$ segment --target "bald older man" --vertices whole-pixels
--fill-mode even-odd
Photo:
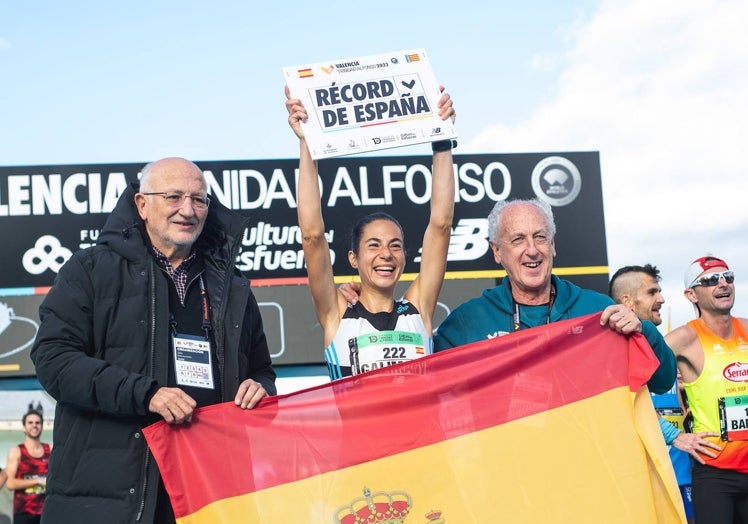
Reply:
[[[275,378],[257,302],[245,277],[233,266],[248,220],[210,199],[202,169],[183,158],[166,158],[144,166],[140,182],[126,189],[106,222],[95,246],[77,253],[66,263],[40,308],[41,325],[31,354],[40,383],[57,400],[52,454],[42,522],[67,523],[136,522],[148,524],[174,522],[173,512],[157,467],[141,434],[142,428],[161,419],[172,425],[188,423],[195,408],[232,400],[240,408],[252,408],[267,394],[275,394]]]

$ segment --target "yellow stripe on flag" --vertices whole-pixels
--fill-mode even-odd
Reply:
[[[679,523],[685,521],[677,484],[646,387],[636,395],[624,388],[617,388],[591,398],[499,426],[445,441],[441,443],[249,494],[218,501],[189,516],[177,520],[179,524],[200,524],[210,522],[272,522],[335,523],[336,511],[361,497],[365,486],[374,492],[406,492],[412,501],[405,523],[427,523],[426,514],[437,509],[446,523],[590,523]],[[659,474],[650,474],[650,459]],[[453,496],[434,495],[452,491]]]

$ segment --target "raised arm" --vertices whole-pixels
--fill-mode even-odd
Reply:
[[[316,314],[323,328],[325,336],[325,345],[329,344],[338,327],[342,310],[345,306],[345,300],[336,291],[328,242],[324,235],[325,227],[322,215],[321,197],[318,179],[316,162],[311,157],[300,122],[307,120],[307,113],[300,100],[290,98],[288,87],[286,87],[286,107],[289,113],[288,122],[300,141],[300,152],[299,173],[297,187],[297,203],[298,221],[302,236],[302,245],[306,263],[310,289]]]
[[[450,148],[442,151],[435,151],[433,155],[433,171],[431,197],[430,219],[423,238],[420,268],[419,274],[406,293],[405,298],[416,305],[427,328],[431,330],[432,318],[445,275],[454,209],[454,198],[455,190],[452,153]],[[450,95],[444,92],[438,104],[439,115],[444,121],[448,118],[455,119],[455,112]]]

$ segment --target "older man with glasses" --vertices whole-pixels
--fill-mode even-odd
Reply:
[[[695,306],[698,317],[666,335],[666,341],[675,353],[694,421],[694,432],[709,431],[720,433],[721,437],[710,438],[722,449],[713,457],[702,455],[704,463],[693,463],[692,487],[695,522],[718,524],[748,523],[748,319],[733,317],[731,313],[735,298],[734,274],[723,259],[707,255],[693,261],[686,271],[684,296]]]
[[[54,285],[40,307],[41,325],[31,354],[40,383],[57,401],[52,455],[42,522],[68,523],[137,522],[142,524],[175,522],[174,515],[157,467],[141,433],[143,427],[161,419],[175,425],[190,423],[194,409],[231,400],[242,409],[254,407],[264,396],[275,393],[275,378],[257,302],[247,281],[234,266],[248,220],[208,197],[206,180],[199,166],[183,158],[166,158],[144,166],[140,182],[126,188],[104,226],[95,246],[78,252],[62,268]]]

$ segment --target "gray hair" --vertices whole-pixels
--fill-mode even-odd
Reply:
[[[547,202],[537,199],[516,199],[511,201],[504,200],[496,202],[488,217],[488,226],[489,238],[495,245],[499,240],[499,233],[501,226],[501,215],[507,208],[519,205],[528,204],[537,208],[544,216],[549,235],[552,239],[555,237],[556,227],[551,206]]]

